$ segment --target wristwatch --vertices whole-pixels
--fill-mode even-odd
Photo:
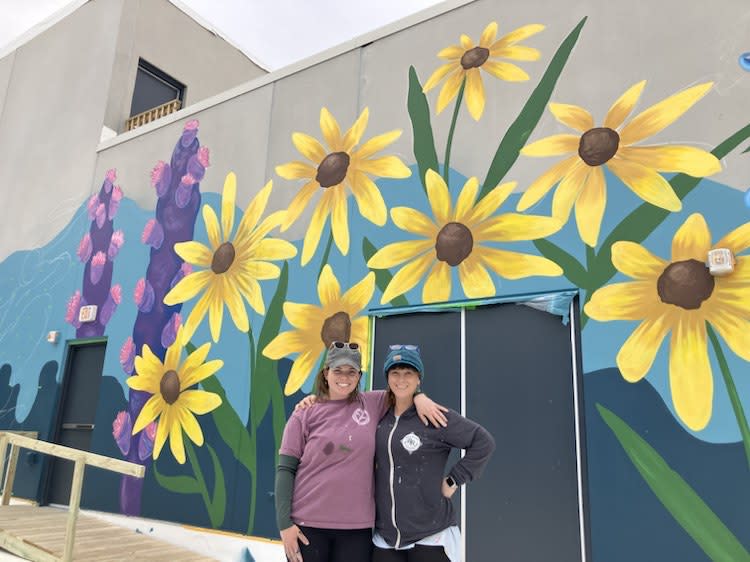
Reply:
[[[450,476],[447,476],[445,480],[447,485],[452,489],[457,488],[458,486],[454,479]]]

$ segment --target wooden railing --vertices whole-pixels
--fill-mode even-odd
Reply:
[[[54,559],[63,562],[73,561],[73,555],[76,527],[79,511],[85,466],[89,465],[143,479],[145,472],[144,466],[92,453],[7,432],[0,432],[0,474],[3,473],[7,448],[10,444],[9,460],[2,495],[1,506],[8,506],[11,497],[19,449],[24,448],[75,462],[69,505],[69,511],[66,528],[64,553],[62,557]],[[5,547],[17,554],[32,559],[49,559],[49,552],[38,548],[19,539],[15,545],[6,544]]]
[[[149,110],[130,117],[126,122],[126,131],[128,131],[175,112],[179,110],[182,102],[178,99],[176,99]]]

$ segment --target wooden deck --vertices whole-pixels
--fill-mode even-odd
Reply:
[[[78,561],[115,562],[130,561],[134,562],[147,561],[169,561],[192,562],[215,560],[123,527],[116,526],[84,514],[79,514],[76,529],[73,560]],[[48,554],[47,561],[59,560],[64,553],[68,512],[58,508],[21,505],[2,505],[0,509],[0,546],[22,557],[24,550],[32,551],[34,546]],[[36,550],[34,556],[40,556]]]

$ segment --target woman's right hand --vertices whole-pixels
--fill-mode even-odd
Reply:
[[[309,541],[301,531],[296,524],[290,527],[280,531],[282,541],[287,559],[291,562],[304,562],[299,547],[299,541],[306,545],[309,545]]]
[[[317,401],[317,396],[313,394],[307,396],[295,405],[294,411],[306,409],[314,405]]]

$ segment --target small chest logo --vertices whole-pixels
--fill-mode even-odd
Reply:
[[[421,447],[422,443],[419,437],[415,433],[411,432],[403,437],[401,441],[402,446],[411,454],[417,450]]]
[[[368,412],[362,408],[358,408],[353,412],[352,417],[353,421],[359,425],[362,426],[369,424],[370,420],[370,416]]]

